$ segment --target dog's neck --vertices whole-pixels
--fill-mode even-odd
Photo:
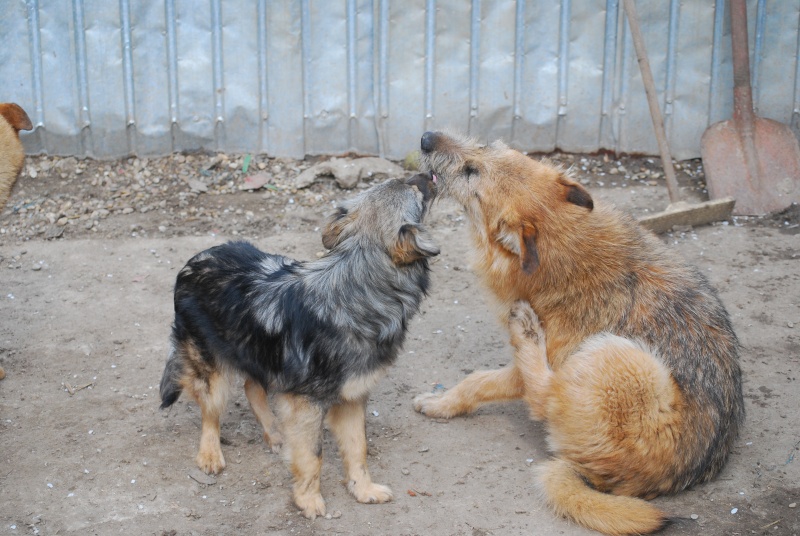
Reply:
[[[364,308],[379,317],[400,315],[404,322],[412,317],[418,310],[420,304],[427,292],[430,281],[429,268],[427,259],[421,259],[402,266],[395,265],[387,253],[377,249],[372,250],[344,243],[339,245],[319,260],[305,264],[302,274],[309,290],[318,289],[325,289],[318,298],[333,309],[355,307]]]

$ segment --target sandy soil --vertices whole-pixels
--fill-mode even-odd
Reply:
[[[369,399],[367,428],[372,477],[394,489],[395,501],[384,505],[357,504],[343,487],[341,466],[332,441],[326,438],[322,486],[331,518],[303,519],[290,501],[290,473],[280,457],[269,452],[239,384],[235,389],[221,428],[228,468],[214,479],[197,474],[194,463],[201,422],[197,405],[182,398],[169,412],[158,410],[158,385],[166,356],[171,315],[171,288],[177,271],[193,253],[229,238],[247,236],[264,249],[307,260],[322,251],[318,229],[330,209],[329,198],[349,195],[323,185],[318,204],[289,201],[292,191],[279,196],[232,191],[223,198],[208,194],[167,197],[165,206],[149,201],[147,211],[116,209],[66,225],[60,239],[44,240],[45,228],[26,236],[24,215],[18,212],[33,190],[59,202],[81,197],[76,177],[40,174],[36,181],[24,177],[0,222],[0,291],[0,362],[8,374],[0,386],[0,534],[132,534],[155,535],[269,534],[292,535],[582,535],[591,533],[553,516],[533,493],[531,467],[548,457],[541,424],[530,421],[523,404],[490,405],[470,416],[449,421],[431,420],[413,412],[411,400],[415,394],[453,385],[472,370],[499,367],[511,359],[506,335],[493,313],[492,302],[468,267],[468,234],[462,212],[448,202],[435,204],[429,224],[443,251],[433,266],[433,290],[415,321],[400,360]],[[667,535],[800,535],[800,321],[800,232],[796,211],[781,217],[689,229],[663,236],[678,253],[707,272],[728,308],[742,342],[747,421],[728,465],[714,482],[654,502],[682,520],[663,532]],[[595,196],[637,213],[667,205],[663,183],[597,184],[588,184]]]

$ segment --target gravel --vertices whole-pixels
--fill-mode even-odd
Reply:
[[[338,186],[332,177],[322,177],[306,188],[296,189],[297,175],[330,157],[309,157],[303,160],[270,157],[263,155],[198,153],[194,154],[176,154],[160,158],[133,157],[110,161],[51,156],[29,156],[9,202],[0,214],[0,239],[19,241],[98,237],[163,237],[216,234],[256,239],[289,229],[321,226],[332,211],[334,202],[353,193]],[[578,181],[593,188],[665,187],[659,158],[650,157],[616,156],[608,153],[594,154],[555,153],[544,156],[572,171]],[[702,161],[695,159],[676,163],[679,181],[704,195]],[[377,180],[369,178],[356,183],[355,189],[367,188]]]

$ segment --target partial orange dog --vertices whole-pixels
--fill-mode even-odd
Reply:
[[[23,109],[15,103],[0,103],[0,210],[4,207],[10,196],[11,190],[16,181],[24,162],[25,152],[19,137],[19,130],[31,130],[33,127],[29,118]]]
[[[714,291],[698,271],[685,265],[656,237],[613,208],[598,203],[564,171],[548,163],[535,161],[499,142],[484,147],[458,135],[430,131],[422,136],[421,167],[436,177],[439,192],[462,203],[470,221],[476,251],[475,268],[508,313],[514,362],[502,370],[475,372],[443,395],[425,394],[415,398],[415,410],[440,419],[468,413],[487,402],[524,398],[534,419],[546,422],[553,459],[538,467],[537,480],[545,498],[555,511],[585,526],[609,534],[642,534],[656,531],[670,521],[664,513],[643,500],[684,489],[714,477],[725,464],[744,417],[738,343],[727,313]]]
[[[0,103],[0,211],[4,207],[10,195],[11,189],[16,181],[23,164],[25,153],[18,136],[19,130],[29,130],[33,128],[29,118],[22,108],[12,103]],[[0,379],[5,378],[5,372],[0,366]]]

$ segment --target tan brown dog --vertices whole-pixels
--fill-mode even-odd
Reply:
[[[19,135],[19,130],[29,130],[33,128],[30,119],[22,108],[16,104],[10,103],[0,103],[0,210],[4,207],[10,196],[11,190],[16,181],[24,161],[25,153]]]
[[[12,103],[0,103],[0,211],[4,207],[10,195],[11,190],[23,165],[25,153],[18,136],[19,130],[29,130],[33,128],[29,118],[22,108]],[[0,366],[0,379],[5,378],[5,372]]]
[[[643,500],[678,491],[714,477],[726,462],[744,417],[737,339],[726,311],[702,274],[677,259],[656,237],[611,207],[594,203],[589,193],[559,168],[529,158],[499,142],[484,147],[457,135],[430,131],[422,136],[421,167],[436,177],[439,192],[462,203],[470,221],[476,252],[475,269],[509,313],[508,320],[515,352],[513,364],[501,370],[475,372],[443,395],[425,394],[415,398],[415,409],[431,417],[447,418],[471,412],[485,402],[524,398],[534,419],[545,421],[553,459],[539,466],[536,478],[546,500],[557,512],[585,526],[610,534],[638,534],[656,531],[669,521],[663,512]]]

